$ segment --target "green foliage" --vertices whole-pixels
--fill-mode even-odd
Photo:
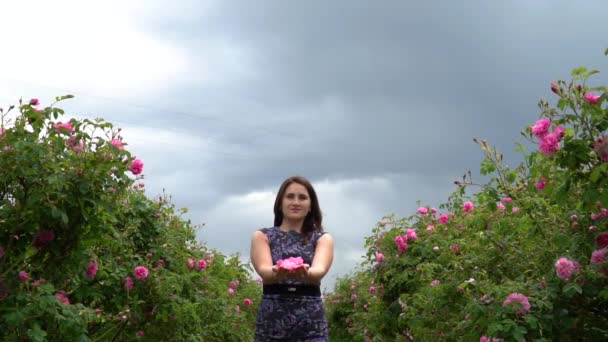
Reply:
[[[428,212],[399,219],[392,216],[383,218],[365,241],[366,259],[360,270],[341,279],[325,301],[332,336],[345,341],[401,341],[414,340],[478,341],[483,335],[507,341],[537,341],[608,340],[608,262],[591,262],[592,252],[608,252],[605,246],[596,244],[597,235],[608,230],[608,154],[603,155],[597,139],[605,139],[608,127],[607,88],[587,86],[588,77],[598,72],[581,67],[572,71],[573,80],[568,83],[560,80],[551,86],[558,98],[556,108],[540,100],[540,116],[551,120],[550,134],[560,124],[565,134],[556,136],[560,148],[542,153],[538,151],[526,152],[524,144],[516,143],[517,150],[525,153],[521,164],[512,169],[503,164],[501,153],[485,141],[477,141],[483,153],[479,173],[492,177],[484,184],[474,184],[466,174],[446,203],[438,206],[446,211],[447,222],[443,222],[427,207]],[[578,262],[578,270],[565,280],[556,273],[556,261],[564,257]],[[511,293],[523,294],[529,302],[529,311],[521,304],[503,304]],[[534,144],[541,140],[528,127],[522,135]],[[585,93],[603,91],[596,103],[585,99]],[[399,252],[395,240],[399,235],[407,241],[407,249]],[[418,239],[407,239],[409,229],[415,229]],[[469,200],[475,208],[468,210],[462,204]],[[377,253],[382,253],[384,258],[376,259]],[[374,291],[367,291],[373,285]]]
[[[196,228],[184,219],[165,194],[153,199],[144,196],[142,176],[134,176],[130,170],[133,157],[123,146],[117,129],[103,120],[70,120],[68,125],[57,121],[65,112],[53,106],[39,109],[35,104],[20,103],[19,113],[1,112],[0,153],[0,328],[4,340],[60,341],[125,341],[130,340],[239,341],[251,339],[254,330],[255,305],[243,305],[245,297],[257,304],[261,296],[259,284],[250,278],[251,270],[235,256],[227,257],[195,241]],[[135,266],[144,266],[150,271],[146,279],[138,280],[133,274]],[[189,267],[188,259],[205,261],[205,268]],[[230,281],[238,282],[233,296],[227,292]],[[99,270],[87,276],[86,271],[92,262]],[[127,276],[134,281],[132,289],[124,287]],[[55,98],[60,101],[73,97],[68,95]]]

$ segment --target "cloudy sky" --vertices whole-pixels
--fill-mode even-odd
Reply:
[[[240,253],[246,262],[252,231],[273,224],[272,207],[279,184],[289,175],[298,174],[308,177],[317,189],[324,214],[324,226],[335,238],[335,262],[323,285],[330,287],[337,276],[349,272],[362,260],[364,238],[379,219],[386,214],[410,215],[419,203],[438,207],[454,189],[452,182],[468,170],[476,171],[482,154],[471,138],[485,138],[504,151],[510,164],[519,161],[513,144],[522,129],[539,117],[536,105],[540,98],[553,99],[547,85],[554,79],[567,79],[571,69],[582,66],[608,71],[608,58],[603,56],[606,43],[608,2],[600,0],[580,2],[563,0],[463,1],[207,1],[191,0],[169,1],[33,1],[24,0],[0,2],[0,44],[0,107],[16,103],[19,98],[38,97],[46,105],[56,96],[72,92],[77,97],[62,105],[73,117],[102,117],[120,127],[132,153],[144,160],[147,194],[158,195],[164,188],[178,206],[190,208],[186,218],[204,226],[197,236],[209,246],[228,254]],[[606,75],[600,74],[592,82],[606,84]]]

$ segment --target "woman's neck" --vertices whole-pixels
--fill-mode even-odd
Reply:
[[[303,224],[303,220],[293,221],[288,220],[284,219],[279,227],[282,230],[287,232],[288,231],[294,231],[300,233],[301,233],[302,228]]]

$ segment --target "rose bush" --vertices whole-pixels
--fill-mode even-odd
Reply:
[[[498,341],[608,340],[608,263],[605,258],[608,241],[608,160],[605,156],[608,124],[607,87],[589,87],[589,77],[596,72],[581,67],[572,71],[572,82],[552,82],[550,88],[558,99],[555,108],[542,99],[539,105],[541,117],[522,133],[534,150],[527,152],[524,144],[517,143],[518,151],[524,151],[523,162],[513,169],[504,165],[501,153],[484,141],[475,140],[483,151],[480,174],[492,176],[485,184],[473,184],[469,173],[461,180],[454,181],[458,188],[438,210],[422,204],[413,215],[404,218],[384,217],[366,240],[367,258],[361,269],[339,280],[333,292],[326,296],[326,308],[333,341],[433,341],[437,340]]]
[[[120,136],[120,131],[101,119],[58,121],[64,112],[53,105],[42,108],[39,100],[34,99],[0,112],[0,329],[5,340],[60,341],[152,340],[229,341],[249,340],[253,334],[256,304],[261,296],[260,285],[251,279],[249,266],[242,264],[236,256],[228,257],[195,241],[195,232],[198,228],[182,218],[185,209],[176,209],[165,194],[152,198],[145,197],[143,186],[144,161],[133,157]],[[227,295],[227,288],[233,289],[233,295]],[[72,96],[58,97],[58,102]]]

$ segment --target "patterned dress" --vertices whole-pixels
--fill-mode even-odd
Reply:
[[[297,296],[277,294],[264,294],[258,307],[256,323],[255,342],[275,341],[310,342],[317,342],[328,341],[328,329],[321,296]],[[293,231],[285,232],[276,227],[260,229],[267,235],[272,256],[273,266],[280,259],[300,256],[308,265],[312,264],[317,241],[324,233],[316,231],[305,241],[301,234]],[[282,284],[299,285],[304,284],[301,280],[287,279]]]

